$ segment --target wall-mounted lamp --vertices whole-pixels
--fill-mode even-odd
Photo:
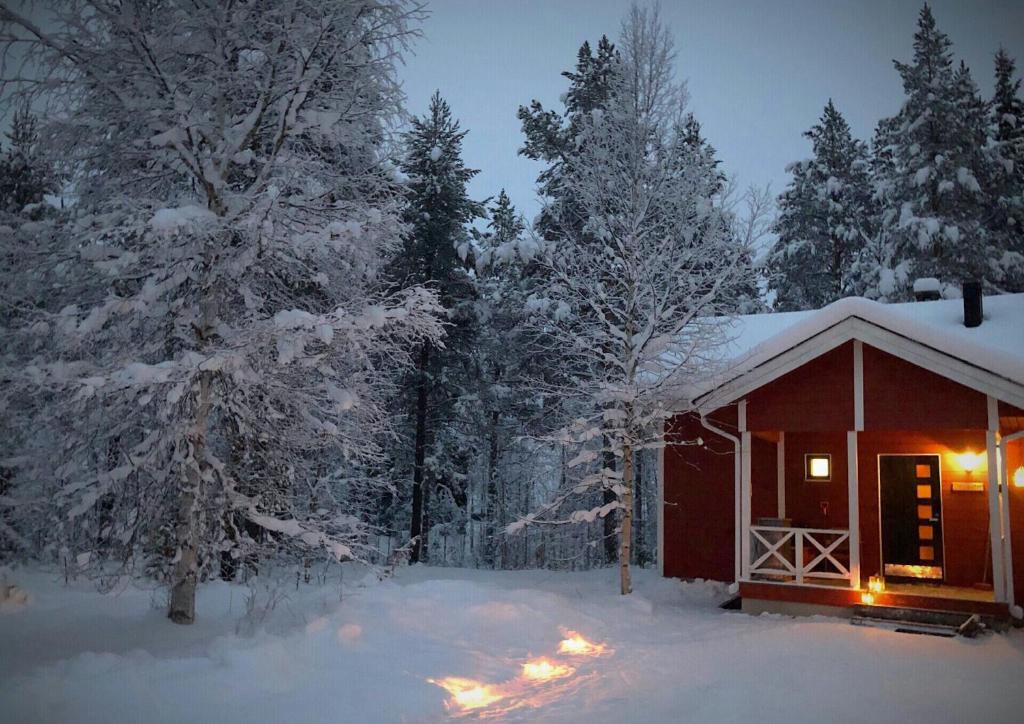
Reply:
[[[831,481],[831,454],[805,454],[805,480],[810,481]]]
[[[1014,487],[1019,488],[1024,488],[1024,466],[1019,466],[1016,470],[1013,475],[1013,481]]]
[[[958,455],[958,462],[960,466],[965,472],[970,473],[977,469],[981,462],[981,456],[971,452],[966,452]]]

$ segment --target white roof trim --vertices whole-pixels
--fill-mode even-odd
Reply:
[[[788,349],[762,361],[753,357],[746,359],[747,365],[735,367],[736,375],[694,399],[696,407],[705,413],[739,399],[766,384],[849,341],[856,339],[970,388],[1018,407],[1024,407],[1024,385],[916,340],[885,328],[879,324],[852,314],[833,325],[810,335]]]

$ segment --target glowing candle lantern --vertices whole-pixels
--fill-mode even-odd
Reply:
[[[868,586],[869,592],[873,594],[884,592],[885,588],[884,580],[881,576],[873,575],[869,578]]]
[[[865,592],[861,594],[861,603],[868,605],[873,605],[875,601],[874,594],[869,592]]]

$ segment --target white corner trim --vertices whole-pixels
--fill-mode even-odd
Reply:
[[[991,395],[987,395],[987,429],[990,431],[999,431],[998,399]]]
[[[737,421],[738,431],[742,433],[747,431],[747,400],[744,399],[738,402],[738,416]]]
[[[865,429],[864,424],[864,383],[863,350],[863,342],[856,338],[853,343],[853,374],[854,396],[854,431],[862,431]]]
[[[995,601],[1000,602],[1007,602],[1004,572],[1004,561],[1002,535],[1002,519],[1000,508],[999,460],[997,442],[997,431],[989,430],[986,434],[986,444],[988,469],[987,474],[987,491],[989,514],[989,531],[991,543],[992,567]]]
[[[855,590],[861,588],[860,547],[859,499],[858,448],[857,431],[847,431],[847,456],[848,468],[847,472],[848,504],[849,551],[851,587]]]
[[[785,433],[780,431],[776,449],[777,457],[777,517],[784,518],[786,514],[785,466]]]
[[[749,580],[751,559],[750,558],[751,547],[750,532],[752,515],[751,511],[752,491],[751,468],[752,440],[750,432],[744,430],[741,434],[741,516],[742,520],[741,533],[741,574],[742,580]]]

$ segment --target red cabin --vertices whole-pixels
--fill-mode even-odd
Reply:
[[[659,558],[665,576],[737,581],[744,611],[845,613],[859,603],[1019,616],[1024,597],[1024,294],[976,298],[985,307],[981,326],[965,327],[965,305],[960,299],[885,305],[851,297],[816,311],[739,317],[734,324],[729,362],[714,380],[690,392],[666,427],[667,445],[660,464]]]

